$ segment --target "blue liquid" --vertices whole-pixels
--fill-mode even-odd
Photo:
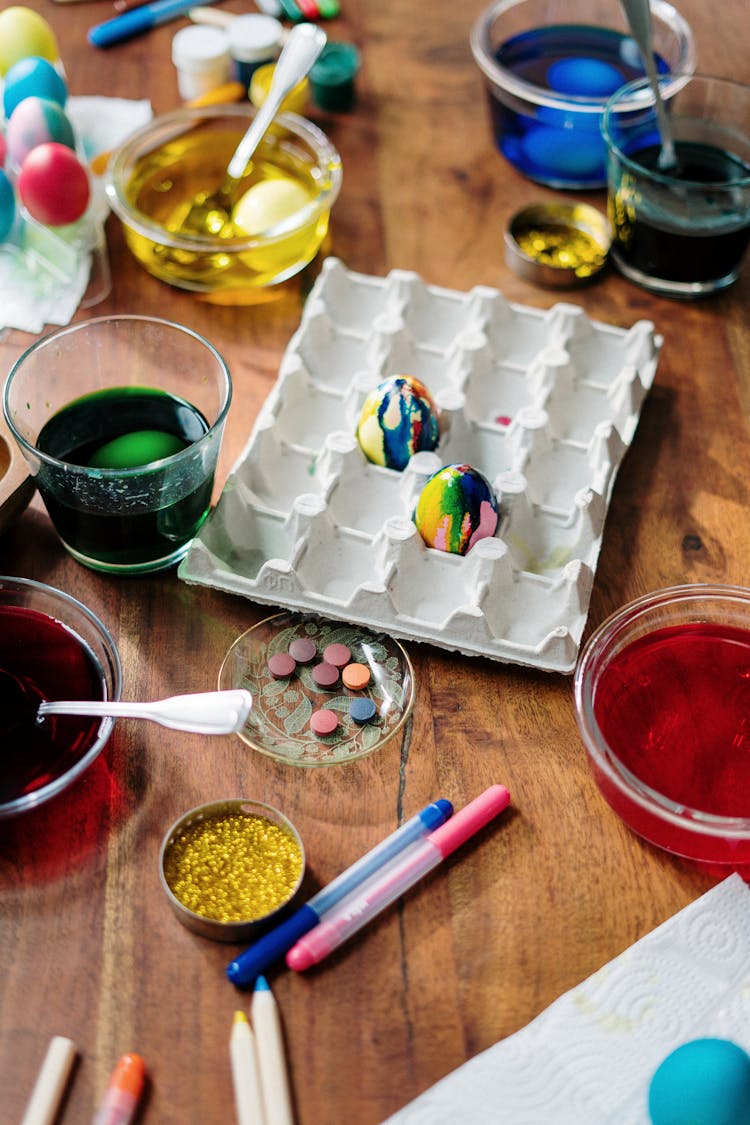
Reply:
[[[549,96],[576,102],[570,109],[541,106],[527,114],[518,112],[518,102],[508,106],[498,100],[493,89],[489,95],[493,130],[497,145],[502,154],[526,176],[548,186],[566,189],[586,189],[606,186],[606,148],[600,132],[600,111],[610,95],[622,85],[644,74],[639,52],[634,39],[613,30],[583,25],[566,24],[549,26],[520,34],[502,44],[495,55],[499,65],[512,72],[519,78],[549,92]],[[657,69],[663,73],[668,69],[663,59],[655,55]]]

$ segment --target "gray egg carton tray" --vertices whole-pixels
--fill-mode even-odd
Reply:
[[[608,506],[618,468],[634,436],[642,403],[654,379],[662,341],[651,322],[641,321],[626,330],[593,321],[576,304],[558,303],[547,311],[508,302],[497,289],[478,286],[466,293],[428,285],[415,273],[395,269],[383,279],[350,271],[336,258],[327,258],[307,301],[300,323],[285,352],[277,380],[211,514],[178,569],[182,580],[235,593],[257,601],[380,629],[398,637],[472,655],[564,673],[575,669]],[[441,440],[436,452],[416,453],[402,473],[367,462],[354,433],[367,392],[395,373],[415,376],[427,386],[440,410]],[[411,517],[426,477],[444,464],[467,463],[480,470],[493,486],[501,514],[495,537],[479,540],[465,557],[426,547]]]

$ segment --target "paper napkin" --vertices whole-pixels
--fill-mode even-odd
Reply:
[[[476,1056],[387,1120],[390,1125],[649,1125],[647,1096],[650,1079],[663,1058],[684,1041],[707,1036],[731,1039],[750,1053],[750,891],[739,875],[732,875],[625,951],[582,984],[562,996],[523,1029]]]
[[[38,335],[46,325],[64,325],[69,323],[88,291],[95,272],[109,270],[104,223],[109,213],[102,182],[92,175],[92,199],[85,216],[67,229],[45,227],[19,215],[8,240],[0,245],[0,330],[14,328]],[[150,102],[93,96],[69,97],[65,109],[75,131],[81,156],[88,161],[101,152],[115,148],[135,129],[150,119],[152,112]]]

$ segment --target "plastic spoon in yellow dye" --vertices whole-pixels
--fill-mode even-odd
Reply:
[[[232,217],[238,186],[246,172],[251,158],[277,114],[285,97],[306,76],[321,52],[327,40],[325,32],[314,24],[304,23],[295,26],[290,32],[274,70],[273,79],[266,99],[258,110],[229,162],[224,179],[217,189],[200,193],[192,200],[184,217],[179,220],[175,229],[183,233],[230,237],[235,230]]]

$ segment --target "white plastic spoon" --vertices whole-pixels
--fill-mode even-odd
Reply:
[[[145,719],[156,722],[168,728],[210,735],[228,734],[241,730],[252,706],[252,694],[244,689],[237,689],[175,696],[159,701],[149,702],[103,701],[46,701],[41,703],[38,710],[38,718],[53,715],[71,715]]]

